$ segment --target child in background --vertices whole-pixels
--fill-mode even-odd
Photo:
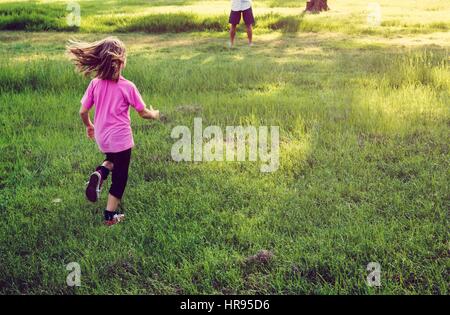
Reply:
[[[247,33],[249,46],[253,46],[253,31],[252,27],[255,21],[252,9],[252,0],[231,0],[231,11],[229,19],[229,23],[231,24],[230,33],[230,40],[229,47],[233,48],[236,34],[237,26],[240,22],[242,17],[246,26]]]
[[[105,159],[90,176],[85,193],[88,200],[95,203],[98,199],[103,183],[111,172],[112,182],[104,215],[105,224],[110,225],[116,224],[124,219],[124,214],[118,213],[117,209],[124,193],[128,178],[128,174],[132,150],[134,143],[130,121],[129,106],[133,107],[143,119],[159,119],[159,110],[147,109],[137,88],[132,82],[125,79],[121,74],[126,65],[126,50],[124,44],[118,39],[114,37],[109,37],[99,41],[90,43],[70,41],[67,50],[79,71],[86,75],[95,74],[95,78],[90,83],[81,101],[80,117],[86,127],[87,135],[90,139],[95,139],[101,152],[107,155]],[[95,103],[95,112],[94,125],[90,119],[89,112]]]

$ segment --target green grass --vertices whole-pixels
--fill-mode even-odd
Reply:
[[[22,1],[0,0],[0,30],[59,31],[102,33],[138,31],[152,33],[212,31],[224,31],[228,29],[229,0],[207,1],[129,1],[111,0],[102,2],[87,0],[78,1],[81,9],[81,27],[67,26],[66,18],[67,1]],[[317,15],[302,15],[305,3],[300,1],[258,1],[255,5],[256,25],[254,30],[258,33],[265,33],[275,30],[281,30],[285,32],[341,32],[349,34],[376,34],[389,37],[399,34],[427,34],[435,32],[444,32],[450,30],[450,23],[447,17],[450,13],[450,7],[446,0],[432,0],[424,4],[398,0],[394,2],[386,0],[381,1],[383,23],[378,27],[372,27],[366,23],[368,11],[367,2],[345,0],[330,4],[333,10]],[[405,4],[408,8],[410,14],[404,15]]]
[[[95,206],[84,200],[83,191],[87,175],[104,159],[94,143],[86,139],[78,115],[79,101],[89,81],[77,75],[64,54],[64,44],[75,33],[0,32],[0,252],[0,293],[5,294],[115,294],[119,293],[202,294],[256,293],[265,294],[448,294],[449,128],[450,79],[447,37],[440,33],[410,34],[390,39],[381,34],[354,34],[344,31],[294,34],[288,31],[266,31],[256,36],[256,46],[248,49],[242,33],[236,49],[227,50],[225,32],[205,32],[153,35],[129,32],[133,26],[127,22],[120,37],[127,44],[130,59],[123,75],[137,84],[145,99],[168,116],[165,122],[147,122],[132,113],[135,142],[129,184],[122,206],[128,221],[113,228],[102,227],[101,214],[107,194]],[[279,125],[281,132],[280,170],[271,174],[259,173],[259,163],[174,163],[170,156],[172,128],[178,125],[193,127],[193,117],[202,117],[204,125]],[[74,289],[66,286],[66,263],[79,262],[82,270],[82,286]],[[380,262],[382,269],[380,289],[366,286],[367,263]],[[247,259],[264,248],[275,255],[267,265]],[[78,38],[92,40],[104,35],[79,33]],[[284,13],[277,13],[288,26],[292,18]],[[195,5],[196,1],[179,1],[178,5]]]

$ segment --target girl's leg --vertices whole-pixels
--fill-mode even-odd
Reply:
[[[105,160],[102,165],[102,166],[106,167],[109,171],[112,171],[114,166],[114,165],[111,161]]]
[[[85,194],[88,200],[92,202],[96,202],[99,198],[103,183],[107,178],[109,174],[113,169],[114,164],[109,160],[107,154],[107,159],[103,163],[103,164],[97,167],[95,171],[91,174],[87,185]]]
[[[119,199],[110,193],[108,196],[108,199],[106,209],[107,211],[114,212],[117,210],[120,203],[120,199]]]
[[[131,156],[131,149],[124,151],[114,154],[114,167],[112,171],[112,182],[109,193],[108,199],[107,206],[105,210],[105,221],[109,224],[113,224],[119,222],[123,217],[123,215],[118,214],[117,210],[123,195],[127,184],[129,167]]]

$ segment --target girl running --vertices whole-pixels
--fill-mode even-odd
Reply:
[[[117,210],[124,193],[128,178],[128,173],[134,141],[130,123],[129,106],[133,107],[143,119],[159,119],[159,110],[147,109],[137,88],[132,82],[125,79],[121,74],[126,65],[126,49],[123,43],[116,37],[109,37],[93,43],[70,41],[68,45],[67,50],[77,69],[86,76],[94,73],[95,77],[90,83],[81,101],[80,116],[86,128],[87,136],[95,140],[101,152],[105,154],[105,159],[90,176],[85,193],[88,200],[95,203],[98,199],[103,183],[111,172],[112,182],[104,215],[105,224],[110,225],[116,224],[124,219],[124,214],[120,214]],[[95,113],[94,124],[91,122],[89,112],[95,103]]]

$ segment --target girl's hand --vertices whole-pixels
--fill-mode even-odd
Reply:
[[[87,126],[86,129],[87,137],[91,139],[94,139],[95,138],[94,133],[94,125],[90,124],[92,125]]]
[[[145,119],[159,120],[160,116],[160,114],[159,110],[155,110],[151,107],[150,109],[146,108],[140,112],[139,113],[140,116]]]
[[[151,109],[150,111],[150,115],[152,119],[159,120],[160,116],[160,111],[158,110]]]

